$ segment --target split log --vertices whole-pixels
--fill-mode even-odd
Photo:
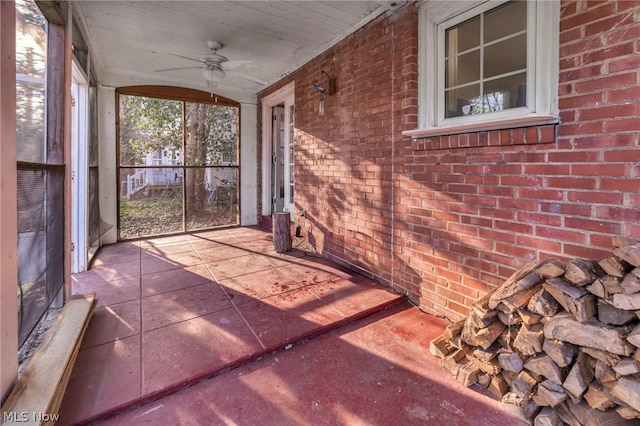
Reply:
[[[435,356],[441,359],[444,358],[451,353],[453,349],[448,340],[444,336],[440,336],[430,341],[430,353]]]
[[[624,419],[631,420],[636,419],[640,419],[640,411],[635,410],[629,407],[623,406],[621,406],[616,408],[616,412]]]
[[[543,318],[544,317],[540,315],[532,312],[527,309],[519,309],[517,312],[521,319],[525,324],[530,325],[537,324],[541,322]]]
[[[533,295],[529,301],[527,306],[528,310],[536,314],[543,316],[553,316],[559,311],[560,307],[557,301],[543,288],[542,288]]]
[[[520,371],[513,382],[511,387],[511,391],[520,397],[523,398],[530,396],[538,382],[535,377],[534,377],[526,371],[522,370],[524,371]]]
[[[636,347],[640,347],[640,324],[639,324],[631,330],[632,331],[628,334],[626,339]]]
[[[623,247],[619,247],[613,250],[614,254],[616,254],[619,258],[636,267],[640,266],[640,243],[636,243],[636,244]]]
[[[543,351],[560,367],[565,367],[571,364],[578,351],[578,347],[570,343],[552,339],[545,339],[543,343]]]
[[[534,271],[535,264],[530,263],[514,273],[499,287],[493,292],[489,300],[489,307],[492,309],[496,309],[503,300],[508,300],[514,297],[519,293],[535,288],[543,279],[541,275]]]
[[[640,292],[640,268],[636,268],[627,274],[626,274],[620,285],[624,293],[629,294]]]
[[[629,269],[629,265],[625,262],[620,261],[617,257],[609,257],[598,262],[600,266],[605,272],[607,274],[614,277],[623,278]]]
[[[470,326],[466,323],[461,333],[461,338],[468,344],[474,346],[479,346],[485,349],[489,348],[507,326],[499,321],[495,321],[487,327],[480,329]]]
[[[591,284],[586,287],[587,290],[596,296],[607,301],[611,300],[612,295],[621,293],[623,292],[622,288],[620,284],[621,279],[610,275],[606,275],[601,277],[596,280]]]
[[[585,394],[584,393],[584,398],[590,407],[594,409],[603,411],[608,409],[616,405],[612,398],[608,389],[598,382],[594,381],[589,386]]]
[[[640,365],[635,359],[631,358],[622,358],[617,364],[612,367],[614,371],[621,376],[627,376],[639,373],[640,371]]]
[[[477,378],[480,371],[479,367],[472,361],[465,359],[460,362],[456,374],[456,380],[460,383],[465,386],[470,386],[477,383]]]
[[[603,362],[610,366],[614,366],[616,364],[621,360],[621,356],[603,350],[592,348],[584,347],[580,349],[580,350],[595,359]]]
[[[564,424],[558,415],[553,409],[549,407],[544,407],[539,413],[534,420],[534,426],[563,426]]]
[[[536,400],[541,402],[538,404],[540,405],[555,407],[565,401],[568,397],[564,388],[558,384],[549,380],[547,380],[540,383],[537,388]]]
[[[596,379],[601,383],[606,385],[610,383],[614,382],[619,378],[613,370],[611,366],[604,362],[597,359],[594,370],[594,374]]]
[[[518,313],[518,311],[516,311],[509,313],[508,314],[501,311],[498,311],[498,319],[504,324],[508,326],[510,326],[517,325],[522,323],[522,319]]]
[[[592,294],[583,289],[570,284],[568,281],[558,277],[546,281],[543,287],[551,294],[566,311],[571,313],[579,322],[586,322],[596,315],[597,309],[595,298]]]
[[[518,333],[513,343],[514,348],[524,355],[534,355],[542,351],[542,347],[544,340],[544,324],[535,324],[530,326],[524,323],[518,332]]]
[[[577,401],[580,398],[594,379],[594,374],[595,360],[584,353],[580,352],[575,362],[571,368],[565,380],[562,385]]]
[[[583,402],[578,404],[572,403],[569,401],[565,401],[564,405],[572,414],[574,418],[578,421],[580,426],[630,426],[634,424],[633,422],[627,421],[621,418],[615,410],[600,411],[591,409],[587,404]],[[564,420],[564,419],[559,411],[560,418]]]
[[[630,310],[640,310],[640,293],[633,294],[614,294],[612,298],[612,305],[619,309]]]
[[[582,323],[575,320],[571,314],[565,313],[561,313],[550,320],[544,327],[544,336],[548,339],[557,339],[578,345],[588,347],[605,350],[620,355],[629,356],[635,348],[620,336],[624,333],[624,329],[619,328],[595,322]]]
[[[577,258],[568,263],[567,262],[564,278],[578,286],[584,286],[591,283],[601,276],[606,274],[597,262],[592,260]]]
[[[632,238],[619,235],[618,235],[611,237],[611,242],[613,249],[617,248],[629,246],[633,245],[637,243],[640,243],[640,240]]]
[[[478,347],[471,349],[471,355],[475,358],[482,362],[488,362],[494,359],[498,356],[498,351],[500,347],[495,341],[489,348],[485,349]]]
[[[501,400],[508,390],[509,386],[507,382],[504,377],[500,374],[493,376],[489,385],[487,388],[490,393],[494,395],[497,399]]]
[[[464,325],[464,320],[463,320],[449,325],[444,329],[443,336],[446,340],[450,340],[455,336],[459,336]]]
[[[631,311],[619,309],[611,305],[605,301],[600,299],[597,304],[598,306],[598,320],[603,323],[613,325],[624,325],[629,323],[634,320],[637,320],[638,318],[634,311]]]
[[[292,248],[291,227],[291,215],[287,212],[277,212],[273,214],[273,235],[274,249],[279,253],[290,252]]]
[[[566,265],[563,261],[551,258],[543,261],[535,267],[535,271],[539,273],[544,279],[553,278],[563,275],[565,273]]]
[[[502,399],[503,407],[519,418],[527,422],[531,423],[533,419],[539,410],[539,406],[530,398],[523,398],[512,392],[508,392]]]
[[[503,369],[510,372],[514,373],[518,373],[522,370],[524,366],[524,362],[517,353],[513,352],[506,352],[498,354],[498,361]]]
[[[548,355],[538,355],[528,359],[524,365],[524,368],[538,375],[543,376],[547,379],[552,381],[558,384],[562,384],[565,379],[565,373]]]
[[[640,411],[640,379],[636,376],[629,377],[621,377],[613,387],[611,393],[612,395],[625,403],[635,410]]]

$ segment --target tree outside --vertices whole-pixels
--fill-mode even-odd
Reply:
[[[120,137],[119,152],[121,193],[120,198],[120,234],[123,239],[201,229],[237,223],[238,108],[204,103],[194,103],[138,96],[120,95]]]

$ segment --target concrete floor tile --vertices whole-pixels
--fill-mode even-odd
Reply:
[[[94,266],[89,272],[92,272],[107,281],[132,277],[139,277],[141,273],[141,264],[140,259],[135,259],[122,262],[114,263],[107,265]]]
[[[243,274],[235,277],[220,280],[220,285],[233,301],[235,305],[243,304],[286,292],[301,286],[274,268],[269,268],[261,271]]]
[[[81,273],[77,274],[72,277],[73,294],[94,293],[98,296],[97,307],[105,306],[139,299],[140,295],[140,277],[130,277],[108,281],[91,271]]]
[[[144,393],[150,393],[183,382],[202,374],[221,369],[229,364],[250,356],[253,353],[262,349],[257,339],[235,309],[221,311],[143,333],[143,347]]]
[[[284,351],[277,353],[138,408],[102,423],[102,425],[162,424],[319,425],[428,425],[474,426],[478,425],[517,426],[526,425],[503,411],[500,403],[456,383],[428,352],[429,340],[443,332],[446,322],[421,312],[407,303],[403,303]]]
[[[264,258],[257,254],[250,254],[243,256],[219,260],[220,261],[207,262],[207,264],[214,275],[219,281],[229,278],[243,276],[253,272],[263,271],[271,269],[272,265]]]
[[[56,425],[64,425],[73,424],[96,415],[116,408],[140,397],[141,393],[141,385],[140,334],[101,345],[81,350],[75,363],[60,411],[61,421]]]
[[[172,269],[165,271],[160,271],[148,274],[142,275],[142,293],[143,297],[165,293],[166,292],[201,284],[212,282],[213,277],[205,265],[196,265],[188,267]]]
[[[265,346],[270,349],[305,337],[335,322],[342,320],[344,316],[305,289],[295,289],[288,292],[250,303],[239,305],[238,309]]]
[[[93,266],[109,265],[126,261],[134,260],[140,256],[140,248],[138,242],[127,242],[123,243],[110,245],[100,248],[98,255],[93,262]]]
[[[141,329],[140,312],[140,300],[132,300],[134,301],[125,302],[102,307],[95,309],[90,321],[86,332],[86,336],[83,340],[81,348],[84,349],[132,336],[139,334]]]
[[[233,306],[224,292],[217,283],[208,282],[203,284],[180,289],[148,297],[142,298],[142,327],[145,332],[151,330],[191,319],[200,316],[229,309]]]

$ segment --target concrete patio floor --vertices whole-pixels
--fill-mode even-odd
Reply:
[[[197,425],[202,424],[274,425],[293,424],[434,424],[467,425],[479,424],[510,425],[519,423],[489,397],[455,383],[428,350],[430,340],[443,332],[446,322],[417,310],[396,293],[322,258],[297,251],[279,255],[273,249],[270,231],[244,227],[115,244],[102,248],[91,270],[74,276],[73,293],[95,292],[100,300],[86,334],[61,407],[61,425],[98,423],[118,425],[129,424]]]

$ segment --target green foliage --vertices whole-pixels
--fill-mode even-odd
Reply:
[[[183,102],[138,96],[120,95],[120,164],[145,165],[145,156],[150,153],[161,151],[168,147],[180,150],[182,146],[183,131],[182,122],[182,112]]]

